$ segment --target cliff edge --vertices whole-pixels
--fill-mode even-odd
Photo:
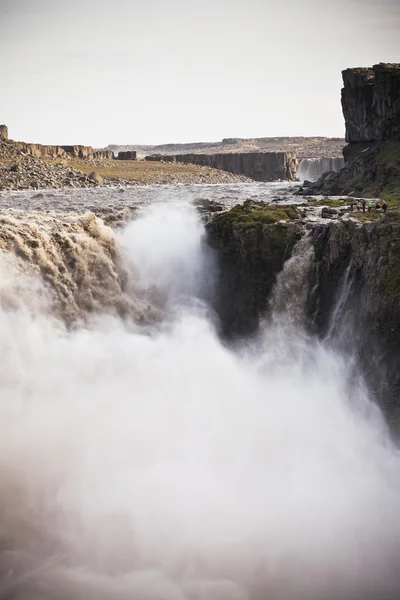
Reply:
[[[371,68],[355,68],[347,69],[342,72],[344,86],[341,93],[341,100],[346,129],[346,140],[348,144],[343,151],[346,166],[338,173],[325,173],[320,180],[301,190],[300,194],[347,195],[373,197],[381,197],[400,204],[400,64],[379,63]]]

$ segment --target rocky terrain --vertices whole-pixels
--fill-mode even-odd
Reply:
[[[93,187],[103,183],[102,178],[94,173],[90,174],[86,174],[66,164],[59,162],[50,162],[40,158],[22,152],[14,142],[10,141],[2,141],[0,144],[0,190],[29,189],[51,188],[55,189],[65,187]]]
[[[111,150],[115,153],[132,150],[143,156],[147,154],[201,154],[263,152],[295,152],[298,158],[308,158],[341,157],[345,140],[341,138],[313,137],[264,137],[262,138],[226,138],[219,142],[199,142],[179,144],[172,143],[157,145],[110,145],[104,150]]]
[[[346,127],[346,140],[348,144],[343,151],[346,165],[339,173],[326,173],[319,181],[303,189],[302,194],[347,195],[374,197],[382,197],[397,204],[400,200],[400,64],[381,64],[368,68],[346,69],[343,73],[342,106]]]
[[[22,190],[50,188],[55,189],[66,187],[81,188],[101,186],[179,183],[230,183],[250,181],[247,177],[200,166],[177,164],[149,164],[144,161],[126,160],[114,160],[108,157],[107,152],[95,151],[89,147],[79,146],[62,147],[58,146],[44,146],[9,140],[6,126],[0,128],[0,190]]]

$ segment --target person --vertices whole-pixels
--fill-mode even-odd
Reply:
[[[367,206],[368,213],[370,213],[372,208],[372,202],[368,202],[368,208]]]
[[[366,211],[366,201],[364,198],[362,202],[362,208],[364,214]]]
[[[388,207],[387,204],[385,200],[383,200],[382,207],[383,212],[385,215]]]
[[[381,206],[378,201],[375,205],[375,209],[378,210],[382,209],[381,208]]]

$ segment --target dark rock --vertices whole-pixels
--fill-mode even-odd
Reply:
[[[119,152],[118,155],[117,159],[120,160],[136,160],[137,157],[136,152],[137,151],[126,151],[124,152]]]
[[[291,152],[258,152],[254,153],[232,153],[210,154],[196,154],[176,155],[176,161],[188,164],[193,164],[205,166],[237,174],[241,174],[257,181],[296,180],[297,162],[296,154]]]
[[[248,201],[220,215],[215,216],[206,227],[208,243],[218,252],[218,286],[214,307],[221,320],[223,334],[228,337],[246,335],[256,330],[260,316],[265,314],[269,308],[268,299],[278,274],[282,268],[284,261],[290,257],[293,247],[301,236],[301,227],[296,220],[301,214],[292,206],[273,206]],[[289,221],[282,224],[281,220]]]
[[[346,141],[350,143],[374,141],[400,134],[400,64],[385,64],[381,63],[370,68],[356,68],[343,71],[342,106],[346,124]]]
[[[321,214],[322,218],[333,218],[331,217],[336,216],[340,213],[339,212],[337,209],[328,207],[324,207],[322,208],[322,212]]]
[[[399,161],[400,151],[400,64],[381,64],[368,68],[356,68],[343,71],[342,107],[346,125],[346,141],[350,143],[343,150],[345,165],[343,169],[333,177],[325,175],[305,190],[304,185],[299,194],[305,193],[335,195],[349,194],[378,197],[385,193],[394,194],[400,193],[400,165]]]

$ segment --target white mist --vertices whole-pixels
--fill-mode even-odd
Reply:
[[[174,308],[173,315],[149,336],[106,315],[86,327],[70,332],[30,301],[29,308],[3,308],[0,312],[0,445],[1,573],[0,595],[22,599],[255,600],[395,598],[400,589],[398,562],[400,546],[400,462],[378,410],[370,404],[361,380],[352,378],[347,360],[293,328],[280,328],[278,319],[265,332],[263,344],[236,355],[223,346],[198,303],[187,299],[202,296],[202,282],[208,281],[210,261],[201,244],[202,230],[193,213],[175,207],[160,213],[151,209],[122,233],[122,246],[146,284],[158,285]]]

